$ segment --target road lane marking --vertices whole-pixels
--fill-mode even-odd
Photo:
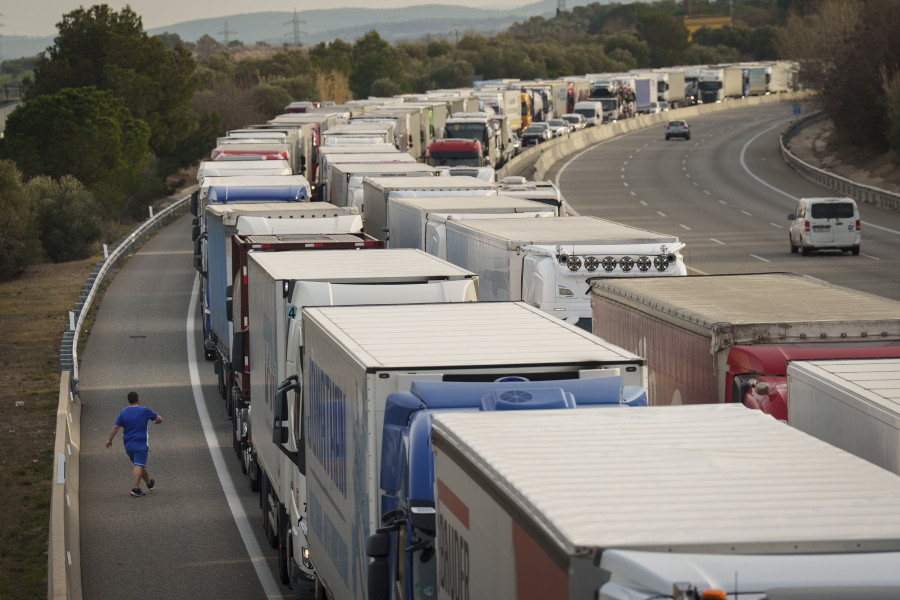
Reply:
[[[765,262],[772,262],[769,260],[754,254],[751,254],[750,256],[758,260]]]
[[[256,539],[247,515],[244,510],[225,461],[221,446],[216,438],[215,433],[204,399],[196,357],[196,316],[199,291],[199,278],[195,278],[191,295],[186,325],[187,335],[187,345],[192,393],[215,469],[231,512],[267,599],[282,598],[283,594],[267,565],[267,559]]]
[[[752,214],[745,210],[741,210],[741,214],[742,212],[744,215],[752,217]]]
[[[708,238],[712,241],[718,244],[722,245],[726,245],[726,243],[714,238]]]
[[[781,225],[774,223],[770,222],[769,224],[774,227],[781,229],[785,228]]]
[[[684,224],[679,224],[680,227],[686,230],[690,231],[691,229],[690,227]]]
[[[659,215],[664,218],[666,218],[666,214],[661,211],[656,211],[658,215]]]

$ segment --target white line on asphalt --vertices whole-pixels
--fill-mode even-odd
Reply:
[[[770,222],[769,224],[774,227],[781,229],[785,228],[781,225],[774,223]]]
[[[710,238],[710,240],[716,243],[721,245],[725,245],[725,242],[723,242],[719,240],[714,238]]]
[[[266,559],[252,531],[249,520],[244,510],[229,472],[225,464],[225,459],[215,434],[208,411],[206,407],[200,381],[199,371],[196,359],[196,317],[199,288],[199,278],[195,278],[186,322],[189,369],[193,396],[216,472],[221,484],[229,507],[250,558],[267,598],[282,598],[282,593],[266,563]]]
[[[631,192],[630,190],[630,194],[633,196],[636,196],[636,194],[633,190]]]
[[[657,214],[664,218],[666,217],[666,214],[660,211],[657,211]]]
[[[708,195],[712,195],[711,194],[708,190],[703,190],[704,194]]]
[[[742,213],[747,216],[752,216],[752,214],[745,210],[741,210],[741,214]]]
[[[629,185],[627,181],[623,181],[623,184],[625,188],[629,187]]]
[[[726,205],[728,204],[724,201],[720,199],[719,202],[720,204],[728,206]]]
[[[862,253],[861,254],[861,255],[867,258],[878,261],[880,260],[880,258],[870,255]]]
[[[750,256],[758,260],[765,262],[772,262],[769,260],[754,254],[751,254]]]
[[[646,202],[642,200],[640,200],[640,203],[644,206],[648,206],[647,202]]]
[[[690,230],[692,229],[688,226],[684,224],[679,224],[681,228],[682,228],[686,230]]]

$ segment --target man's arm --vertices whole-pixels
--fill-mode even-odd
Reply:
[[[153,422],[156,424],[160,424],[163,420],[162,417],[157,414],[157,415]]]
[[[121,428],[117,425],[114,425],[110,433],[108,441],[106,442],[106,446],[108,449],[111,445],[113,439],[117,433],[118,429]]]

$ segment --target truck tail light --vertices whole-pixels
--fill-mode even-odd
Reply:
[[[858,218],[856,221],[856,231],[860,231],[861,229],[861,222]]]
[[[805,220],[804,223],[804,231],[808,233],[810,230],[810,222],[807,220]]]

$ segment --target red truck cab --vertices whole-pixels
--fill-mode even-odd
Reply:
[[[459,166],[478,167],[489,166],[489,161],[484,155],[482,145],[478,140],[470,139],[438,139],[431,142],[426,151],[425,160],[428,165],[436,167],[448,166],[447,167]]]
[[[900,357],[900,346],[833,346],[824,344],[816,347],[773,346],[769,345],[734,346],[729,351],[724,385],[728,401],[761,410],[777,419],[787,421],[787,386],[786,375],[788,362],[792,360],[847,359]]]

